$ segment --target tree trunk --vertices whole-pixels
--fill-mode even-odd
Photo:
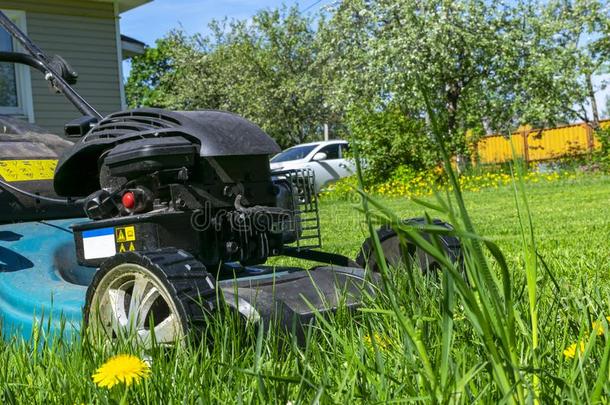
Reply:
[[[592,82],[592,77],[591,73],[586,75],[588,93],[590,100],[591,104],[593,121],[591,126],[596,131],[599,127],[599,115],[598,108],[595,96],[595,93]]]
[[[451,153],[455,153],[456,159],[456,165],[458,174],[460,174],[466,169],[466,165],[468,160],[468,156],[465,156],[462,143],[463,139],[458,140],[456,136],[463,136],[462,134],[458,135],[457,132],[457,121],[458,105],[462,89],[459,84],[454,83],[454,84],[449,85],[447,93],[447,133],[451,148]]]
[[[447,134],[450,139],[456,135],[457,115],[458,102],[460,95],[460,91],[457,85],[451,85],[447,93],[447,130],[448,134]]]

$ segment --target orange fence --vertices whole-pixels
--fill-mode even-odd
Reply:
[[[509,137],[498,135],[485,136],[473,145],[475,153],[474,158],[477,163],[487,164],[492,163],[500,163],[512,160],[513,156],[511,144],[513,144],[516,155],[523,158],[527,161],[538,161],[554,159],[566,156],[571,156],[589,153],[601,147],[600,142],[595,136],[591,127],[584,123],[579,123],[559,127],[539,130],[526,127],[514,133]],[[602,128],[610,128],[610,120],[604,120],[599,123]]]

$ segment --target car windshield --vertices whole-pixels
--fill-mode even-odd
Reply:
[[[288,149],[280,153],[271,159],[272,163],[284,162],[288,161],[299,160],[304,158],[312,152],[317,145],[306,145],[302,146],[296,146]]]

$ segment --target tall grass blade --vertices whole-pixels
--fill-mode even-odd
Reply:
[[[513,176],[513,183],[516,183],[515,198],[517,213],[521,229],[522,244],[525,257],[525,269],[532,339],[532,360],[533,368],[536,369],[539,363],[538,358],[539,335],[538,320],[537,297],[537,279],[538,275],[537,262],[537,252],[531,213],[525,189],[524,178],[524,170],[522,162],[518,159],[514,146],[511,141],[511,148],[513,156],[513,160],[516,161],[517,181],[514,181],[514,174],[511,167],[511,173]],[[533,373],[532,381],[533,395],[536,402],[538,401],[540,394],[540,381],[537,373]],[[521,200],[522,209],[518,200]]]

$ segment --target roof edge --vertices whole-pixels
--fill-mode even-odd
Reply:
[[[93,0],[95,1],[109,3],[113,3],[117,4],[118,8],[118,13],[120,14],[148,3],[154,0]]]

